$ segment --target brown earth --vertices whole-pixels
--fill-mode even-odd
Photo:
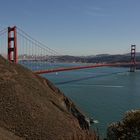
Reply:
[[[79,111],[72,101],[65,97],[61,91],[57,88],[49,81],[35,74],[29,70],[19,65],[14,64],[7,61],[0,56],[0,140],[25,140],[23,139],[30,140],[96,140],[95,132],[89,132],[89,127],[84,115]]]

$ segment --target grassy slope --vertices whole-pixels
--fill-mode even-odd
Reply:
[[[30,71],[26,69],[19,65],[9,64],[7,61],[0,57],[0,127],[6,131],[10,131],[9,134],[12,133],[17,136],[28,139],[49,140],[61,140],[66,139],[70,140],[71,139],[76,140],[81,139],[83,140],[94,139],[94,134],[89,134],[87,122],[84,119],[84,117],[71,101],[65,97],[62,93],[47,80],[34,74]],[[13,138],[10,139],[14,140]],[[1,132],[0,135],[1,137]]]

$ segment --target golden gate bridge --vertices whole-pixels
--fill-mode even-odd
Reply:
[[[135,66],[140,64],[140,62],[136,62],[136,45],[131,45],[130,60],[129,62],[113,63],[105,63],[91,64],[82,66],[66,67],[59,67],[51,69],[48,66],[48,62],[50,63],[54,62],[57,58],[56,56],[60,56],[60,54],[56,51],[52,49],[40,42],[34,39],[28,34],[21,29],[15,26],[13,27],[9,27],[4,29],[0,31],[0,54],[11,62],[15,63],[15,64],[19,63],[25,66],[31,67],[34,72],[34,73],[39,74],[51,73],[58,72],[75,70],[86,69],[101,67],[112,67],[125,66],[129,66],[130,68],[130,72],[134,72],[136,68],[137,67]],[[26,63],[29,62],[31,63]]]

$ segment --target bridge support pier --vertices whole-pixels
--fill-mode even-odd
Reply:
[[[130,72],[135,72],[136,66],[136,45],[131,45],[131,63],[132,63],[130,67]]]
[[[18,62],[17,47],[17,33],[16,26],[12,27],[8,27],[8,60],[12,62],[17,63]]]

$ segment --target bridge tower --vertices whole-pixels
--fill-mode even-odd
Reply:
[[[17,31],[16,26],[12,27],[8,27],[8,60],[14,63],[17,63],[18,62],[17,47]]]
[[[131,61],[130,72],[135,72],[136,66],[136,45],[131,45]]]

